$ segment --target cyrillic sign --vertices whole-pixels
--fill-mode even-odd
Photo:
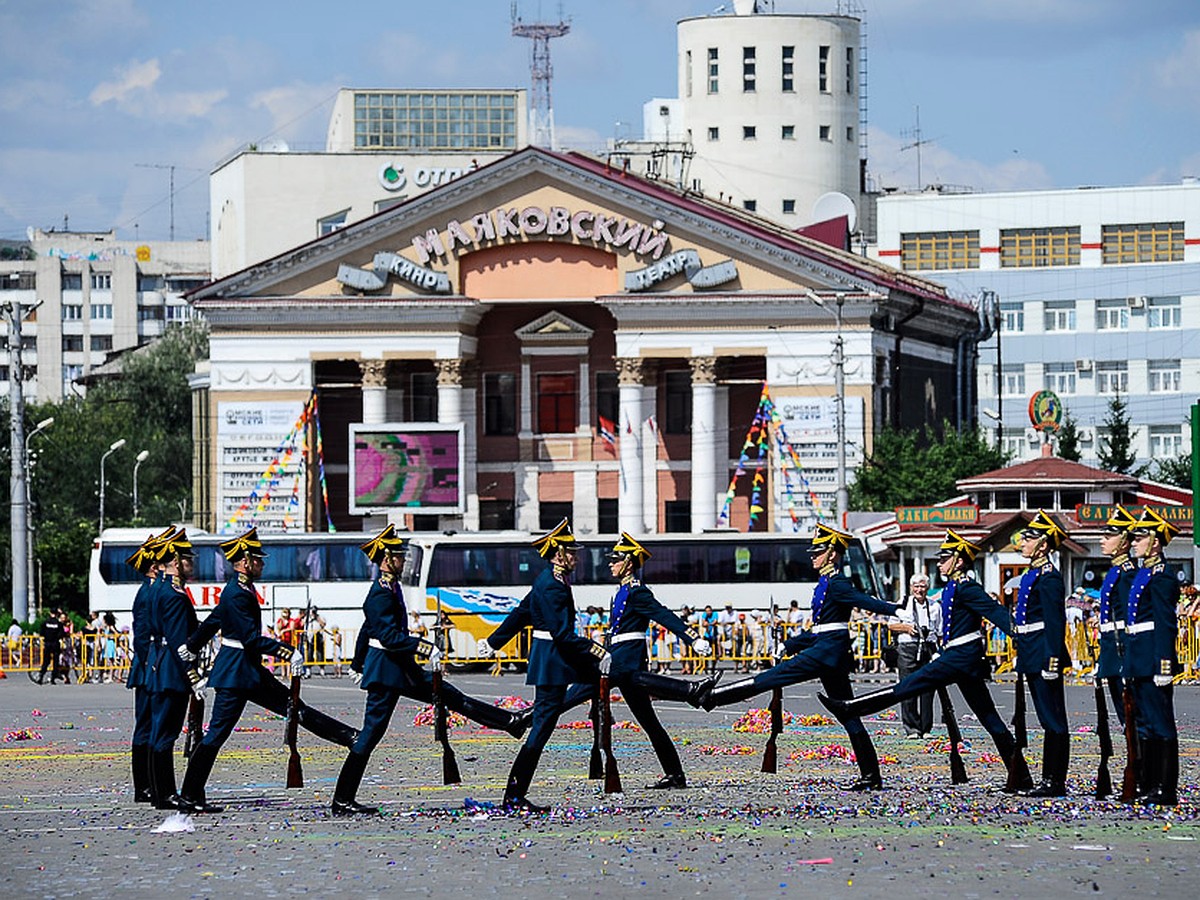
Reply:
[[[896,523],[902,527],[924,526],[933,525],[938,526],[969,525],[978,521],[979,507],[972,505],[967,506],[923,507],[896,507]]]

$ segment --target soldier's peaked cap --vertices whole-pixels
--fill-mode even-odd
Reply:
[[[620,539],[615,543],[610,552],[610,558],[632,558],[639,567],[652,556],[650,551],[626,532],[621,532]]]
[[[945,539],[939,547],[940,555],[946,555],[957,553],[969,562],[973,562],[976,557],[982,550],[981,546],[966,539],[951,529],[947,529]]]
[[[157,550],[157,560],[165,561],[178,557],[189,557],[193,555],[192,545],[187,536],[185,529],[173,530],[169,536],[161,537]]]
[[[829,547],[843,551],[849,547],[853,539],[852,535],[840,531],[822,523],[818,522],[815,527],[815,531],[811,541],[813,554],[821,553]]]
[[[1112,509],[1105,523],[1106,531],[1122,533],[1129,531],[1135,527],[1137,520],[1130,511],[1120,504],[1116,504]]]
[[[560,549],[580,549],[582,545],[576,541],[567,518],[563,518],[558,525],[545,534],[532,541],[533,546],[542,558],[550,558]]]
[[[360,548],[372,562],[379,563],[388,552],[401,553],[404,549],[404,540],[397,535],[393,524],[389,523],[384,529],[360,546]]]
[[[1049,546],[1053,549],[1058,547],[1065,536],[1065,532],[1058,523],[1043,510],[1039,509],[1037,513],[1022,532],[1023,536],[1040,537],[1045,537]]]
[[[146,575],[156,560],[160,543],[174,533],[174,527],[168,527],[165,531],[157,535],[151,535],[125,560],[128,564],[141,574]]]
[[[229,561],[236,562],[246,556],[261,558],[266,558],[262,543],[257,534],[257,529],[253,527],[245,532],[220,544],[221,551]]]
[[[1140,517],[1134,525],[1134,531],[1149,531],[1158,535],[1163,546],[1167,545],[1178,532],[1178,528],[1169,522],[1159,514],[1149,507],[1145,507]]]

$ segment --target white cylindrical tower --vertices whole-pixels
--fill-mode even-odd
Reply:
[[[794,228],[813,222],[813,204],[824,194],[835,190],[860,203],[859,144],[859,18],[835,15],[782,15],[753,13],[754,3],[738,4],[736,14],[688,18],[678,22],[679,96],[683,105],[683,120],[696,150],[689,174],[708,198],[722,199]]]

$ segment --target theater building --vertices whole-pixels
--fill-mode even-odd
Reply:
[[[953,424],[962,383],[962,336],[977,331],[977,314],[933,283],[802,236],[750,214],[635,177],[590,157],[525,148],[393,207],[213,282],[189,295],[211,326],[210,358],[193,376],[197,453],[195,498],[198,524],[215,531],[255,523],[265,530],[371,527],[387,518],[411,528],[536,530],[569,515],[579,533],[694,531],[720,526],[790,531],[834,514],[839,434],[844,437],[846,473],[852,473],[879,427]],[[774,425],[743,460],[757,412],[766,409]],[[840,380],[844,426],[837,414]]]

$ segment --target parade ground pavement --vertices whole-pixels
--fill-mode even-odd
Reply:
[[[672,702],[658,707],[679,748],[691,787],[677,792],[645,789],[661,774],[645,735],[628,726],[628,708],[616,702],[614,740],[624,794],[607,796],[587,775],[591,738],[584,706],[564,716],[544,755],[529,797],[554,807],[550,815],[508,815],[497,809],[518,742],[468,723],[454,726],[452,737],[463,782],[443,786],[440,750],[428,725],[413,723],[424,708],[403,700],[372,760],[357,799],[383,807],[380,817],[345,819],[329,815],[330,796],[345,752],[300,732],[305,787],[287,791],[283,720],[250,706],[216,762],[207,797],[227,807],[223,814],[191,817],[189,830],[158,834],[168,815],[132,801],[128,756],[133,694],[116,684],[37,686],[21,673],[0,681],[0,830],[4,897],[451,897],[927,897],[1185,896],[1199,888],[1200,686],[1175,689],[1181,736],[1181,806],[1169,811],[1093,799],[1098,753],[1093,689],[1087,684],[1067,687],[1072,733],[1069,797],[1042,801],[1003,795],[1004,768],[988,738],[952,690],[965,741],[969,784],[951,786],[944,727],[927,740],[907,740],[894,712],[866,720],[881,757],[885,790],[861,795],[841,789],[855,774],[844,731],[822,715],[814,683],[795,686],[784,692],[789,721],[779,741],[778,775],[761,774],[764,717],[743,719],[747,710],[766,706],[767,696],[709,714]],[[315,676],[303,683],[307,702],[357,727],[366,695],[345,679]],[[449,680],[487,701],[533,696],[522,675],[450,672]],[[1037,778],[1042,737],[1029,706],[1029,763]],[[1013,683],[992,686],[1003,716],[1012,716]],[[1117,731],[1111,771],[1119,792],[1125,743]],[[859,683],[859,693],[881,685]]]

